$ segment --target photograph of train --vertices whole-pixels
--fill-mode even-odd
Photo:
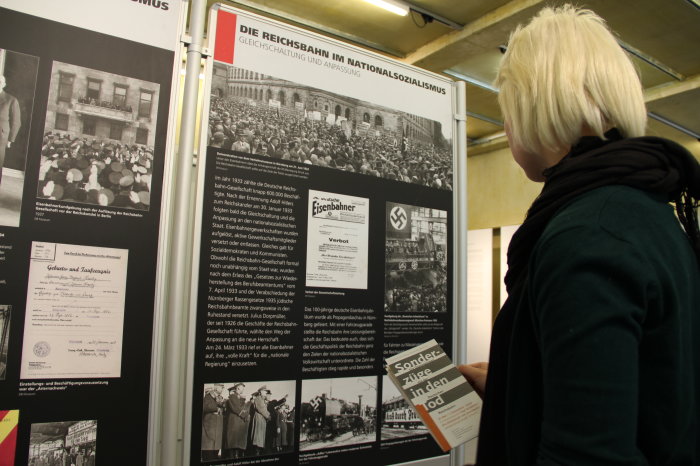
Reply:
[[[303,380],[302,388],[300,451],[336,447],[376,441],[376,426],[377,376],[327,379]]]

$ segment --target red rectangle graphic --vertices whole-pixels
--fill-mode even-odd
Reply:
[[[214,50],[214,60],[233,64],[235,43],[237,15],[221,11],[218,11],[217,15],[216,34],[216,39]]]

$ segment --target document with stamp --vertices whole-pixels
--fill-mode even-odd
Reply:
[[[306,286],[313,287],[367,289],[369,199],[359,197],[309,190],[309,199]]]
[[[32,242],[20,379],[93,378],[120,377],[128,251],[121,249],[41,242]]]

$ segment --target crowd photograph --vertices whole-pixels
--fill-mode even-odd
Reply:
[[[447,290],[444,281],[446,274],[443,270],[428,276],[424,275],[410,272],[402,274],[390,283],[386,299],[386,310],[397,312],[420,312],[425,313],[442,312],[446,312],[447,306],[446,300],[447,294]],[[426,279],[431,280],[429,283],[424,283]],[[434,279],[437,283],[433,284]]]
[[[39,173],[38,199],[47,199],[86,204],[142,210],[149,210],[152,177],[153,149],[145,146],[120,144],[110,141],[84,137],[72,137],[68,134],[48,132],[44,135]]]
[[[212,93],[209,118],[208,145],[219,148],[336,169],[447,190],[452,190],[452,144],[442,136],[439,124],[430,125],[430,131],[439,134],[420,138],[409,133],[410,123],[417,117],[358,100],[351,112],[348,107],[343,117],[339,104],[334,115],[331,108],[318,110],[295,93],[294,101],[285,105],[269,91],[264,99],[262,89],[260,93],[239,95],[223,92],[223,96]],[[316,91],[331,100],[346,102],[351,100],[325,91]],[[265,77],[269,81],[293,87],[296,83]],[[374,107],[377,113],[373,121],[364,110],[368,107]],[[397,122],[391,128],[390,121]]]
[[[295,435],[295,381],[273,381],[271,382],[241,382],[205,384],[203,401],[201,457],[202,461],[211,461],[225,459],[233,459],[285,453],[293,450]]]
[[[158,84],[108,72],[56,61],[53,64],[38,176],[37,198],[42,199],[146,211],[150,209],[159,88]]]
[[[97,451],[97,421],[93,420],[78,421],[37,423],[31,425],[29,452],[29,466],[95,466]]]
[[[399,312],[442,313],[447,312],[447,222],[446,211],[396,204],[393,209],[388,209],[387,234],[385,246],[385,296],[384,308],[386,312]]]

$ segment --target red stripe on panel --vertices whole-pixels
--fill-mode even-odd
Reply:
[[[214,60],[233,64],[235,44],[236,27],[237,15],[221,11],[218,11],[217,15],[216,34],[216,40],[214,50]]]

